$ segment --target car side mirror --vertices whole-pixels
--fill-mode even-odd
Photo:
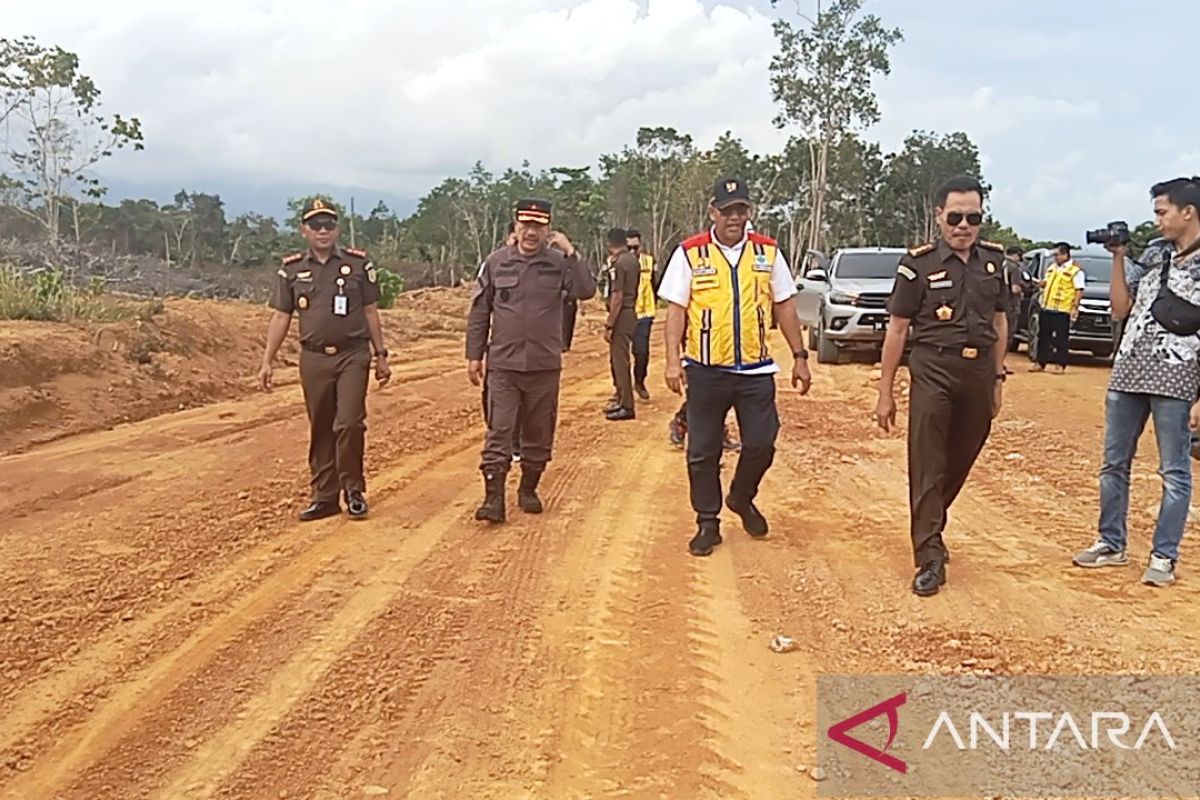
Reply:
[[[828,277],[826,271],[822,269],[813,269],[806,273],[804,277],[807,280],[824,283],[828,281]]]

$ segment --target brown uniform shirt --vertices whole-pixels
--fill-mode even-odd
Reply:
[[[621,306],[622,310],[627,309],[632,310],[636,308],[639,285],[641,274],[638,258],[628,251],[623,251],[615,258],[612,268],[613,279],[612,286],[612,292],[620,291],[624,293]]]
[[[525,255],[515,245],[503,247],[489,255],[480,271],[468,318],[466,355],[469,360],[481,360],[487,352],[489,368],[523,372],[562,369],[563,299],[588,299],[595,295],[596,287],[594,279],[578,255],[568,258],[559,250],[547,246],[534,255]]]
[[[974,246],[965,264],[943,240],[910,250],[901,258],[893,290],[887,306],[889,314],[913,320],[908,340],[914,343],[954,348],[965,347],[985,348],[996,342],[997,334],[994,323],[994,312],[1007,312],[1010,304],[1010,294],[1005,278],[1003,248],[997,244],[981,241]]]
[[[310,250],[285,257],[278,271],[274,291],[269,304],[271,308],[289,314],[299,312],[300,342],[316,346],[339,345],[355,339],[370,340],[364,308],[379,303],[379,291],[375,270],[364,251],[335,246],[328,261],[322,265]],[[338,296],[345,296],[344,314],[336,313],[342,309]]]

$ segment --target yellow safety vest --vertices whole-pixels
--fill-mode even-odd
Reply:
[[[635,311],[638,319],[653,318],[656,313],[656,300],[653,285],[654,257],[644,253],[639,256],[640,276]]]
[[[776,241],[756,233],[749,234],[737,265],[731,265],[709,232],[685,240],[681,245],[692,272],[690,298],[687,313],[686,361],[693,364],[742,370],[754,369],[772,364],[767,341],[773,304],[771,280],[777,249]]]
[[[1073,261],[1062,267],[1057,266],[1049,268],[1046,281],[1041,300],[1042,307],[1046,310],[1070,313],[1074,309],[1076,289],[1074,282],[1074,276],[1080,272],[1080,267]]]

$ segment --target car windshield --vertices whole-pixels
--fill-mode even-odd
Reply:
[[[1112,264],[1111,257],[1099,256],[1075,256],[1074,260],[1085,273],[1086,283],[1108,284],[1111,280],[1111,272]]]
[[[902,253],[853,253],[840,255],[835,268],[836,277],[843,279],[887,279],[894,278]]]

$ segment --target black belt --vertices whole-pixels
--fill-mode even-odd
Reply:
[[[311,352],[332,355],[357,349],[363,349],[367,347],[368,341],[364,339],[352,339],[336,344],[319,344],[308,342],[301,342],[301,348]]]
[[[990,352],[992,345],[987,345],[979,347],[955,347],[935,345],[926,343],[919,343],[914,346],[920,346],[936,352],[943,355],[954,355],[967,360],[976,360],[986,355]]]

